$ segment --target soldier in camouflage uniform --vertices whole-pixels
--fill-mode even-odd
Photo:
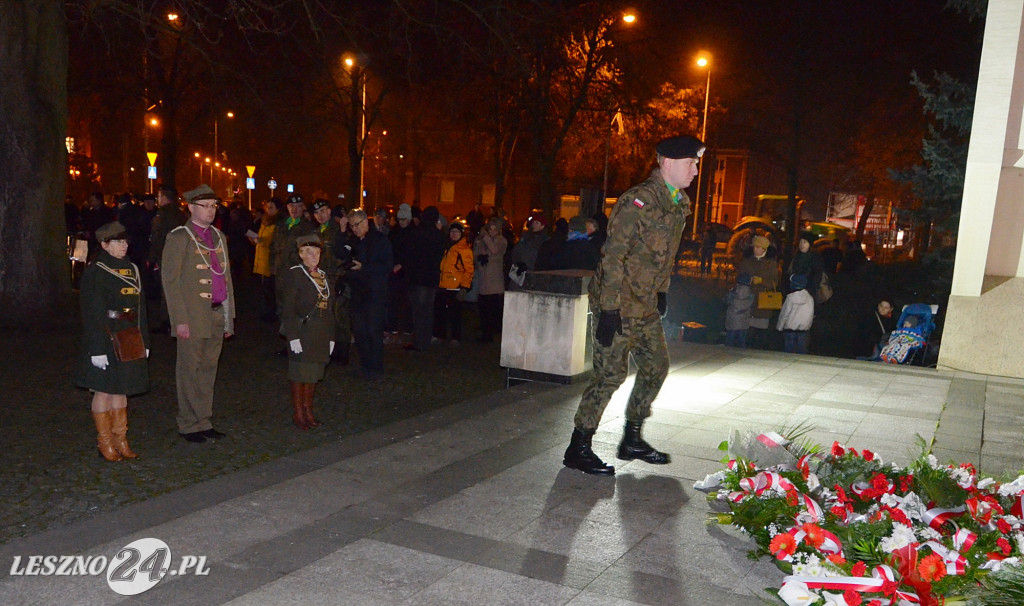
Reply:
[[[602,249],[602,259],[590,284],[589,294],[594,330],[593,377],[583,395],[574,420],[574,430],[563,460],[565,466],[595,475],[614,475],[614,467],[605,464],[592,450],[592,439],[604,410],[614,393],[627,377],[629,357],[631,353],[638,367],[636,380],[627,405],[625,431],[617,453],[618,458],[625,460],[639,459],[652,464],[667,464],[670,456],[653,448],[641,438],[642,423],[651,413],[651,405],[667,376],[669,361],[662,319],[667,309],[667,292],[678,246],[686,218],[690,213],[690,201],[684,190],[698,173],[697,166],[705,145],[693,136],[678,136],[663,140],[656,145],[658,166],[646,181],[626,191],[616,202],[609,219],[607,239]]]

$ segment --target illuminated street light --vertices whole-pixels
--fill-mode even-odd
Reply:
[[[631,24],[635,22],[636,18],[637,18],[635,14],[631,13],[626,13],[623,17],[623,21],[628,24]]]
[[[702,123],[701,138],[701,142],[706,146],[706,132],[710,93],[710,80],[711,76],[710,53],[702,53],[697,59],[696,64],[700,67],[707,69],[707,80],[705,92],[705,99]],[[701,207],[701,195],[703,166],[705,162],[700,162],[698,166],[698,178],[696,194],[696,202],[694,210],[693,233],[692,239],[697,239],[698,225],[700,216],[698,212]]]
[[[361,96],[361,100],[360,115],[361,119],[360,134],[360,143],[366,140],[366,86],[365,77],[360,76]],[[359,208],[363,207],[364,201],[364,194],[365,154],[360,152],[359,199]],[[343,61],[349,70],[350,78],[352,75],[352,70],[356,65],[356,61],[354,57],[350,55],[346,55]]]
[[[168,21],[172,23],[179,21],[180,17],[177,13],[168,13],[167,18]]]

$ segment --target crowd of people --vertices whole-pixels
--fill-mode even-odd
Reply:
[[[294,425],[304,431],[321,425],[313,412],[314,392],[328,364],[348,365],[353,342],[362,374],[372,380],[384,374],[384,342],[402,343],[407,350],[424,351],[444,340],[455,345],[464,340],[463,317],[475,306],[479,316],[479,342],[490,342],[501,333],[503,298],[512,264],[522,271],[546,269],[595,269],[600,256],[604,218],[559,220],[551,234],[541,212],[530,215],[521,240],[502,213],[487,217],[479,204],[464,220],[447,220],[435,206],[400,205],[394,215],[345,209],[320,198],[308,203],[300,194],[265,200],[254,213],[238,200],[225,204],[206,184],[181,195],[169,186],[138,199],[116,195],[109,206],[101,193],[93,193],[81,209],[68,201],[66,215],[69,238],[89,241],[89,261],[78,279],[84,330],[78,385],[90,389],[100,455],[111,461],[135,457],[127,442],[127,397],[148,391],[147,358],[151,333],[176,337],[177,426],[182,439],[197,444],[226,435],[213,427],[213,386],[223,341],[234,333],[237,280],[252,280],[259,318],[277,326],[285,344],[276,354],[287,358]],[[127,359],[115,346],[115,334],[140,344],[146,355]],[[147,298],[154,303],[152,324],[147,317]]]

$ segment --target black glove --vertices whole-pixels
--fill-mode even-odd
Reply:
[[[664,319],[667,314],[667,293],[663,292],[657,292],[657,307],[660,317]]]
[[[480,254],[476,256],[476,264],[481,267],[483,267],[487,265],[489,261],[489,255],[485,254]]]
[[[595,334],[598,344],[604,347],[608,347],[612,344],[615,333],[622,334],[622,325],[619,310],[613,310],[609,311],[601,311],[600,314]]]

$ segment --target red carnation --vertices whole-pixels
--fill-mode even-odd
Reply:
[[[863,458],[867,461],[873,461],[875,457],[875,456],[873,452],[867,449],[863,449],[862,454]]]
[[[848,606],[858,606],[862,603],[862,599],[861,594],[851,589],[844,591],[843,596],[844,600]]]
[[[834,441],[832,446],[831,453],[834,456],[839,457],[844,455],[845,451],[842,446],[839,445],[838,441]]]
[[[862,561],[857,561],[853,566],[851,570],[851,575],[858,577],[863,577],[866,573],[866,564]]]
[[[870,600],[872,601],[868,602],[866,606],[882,606],[882,602],[879,600]]]
[[[1000,537],[996,542],[998,547],[1002,550],[1003,555],[1009,556],[1012,550],[1010,543],[1004,538]]]
[[[872,477],[871,482],[874,489],[880,494],[886,493],[889,489],[889,481],[883,474],[879,473]]]
[[[1004,534],[1008,534],[1012,531],[1012,527],[1005,519],[1001,518],[996,521],[997,528]]]

